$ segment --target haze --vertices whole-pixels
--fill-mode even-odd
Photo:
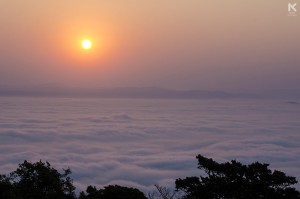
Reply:
[[[232,0],[228,1],[210,1],[194,0],[186,1],[178,0],[142,1],[136,0],[124,1],[74,0],[55,1],[23,0],[0,0],[0,87],[11,88],[48,86],[89,88],[112,87],[152,86],[176,89],[247,90],[299,89],[300,81],[300,60],[299,56],[300,48],[300,36],[299,16],[292,17],[288,16],[287,5],[286,1],[259,0],[247,1]],[[87,53],[81,51],[80,42],[83,37],[89,37],[93,42],[93,48]]]

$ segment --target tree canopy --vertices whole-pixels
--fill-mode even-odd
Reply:
[[[297,181],[295,177],[286,176],[286,174],[278,170],[273,171],[268,168],[269,164],[264,164],[257,162],[248,165],[244,165],[241,163],[234,160],[224,163],[218,163],[212,159],[207,158],[199,154],[196,158],[198,159],[198,168],[202,170],[206,173],[206,176],[194,177],[189,177],[182,179],[177,179],[175,182],[177,189],[183,191],[185,194],[184,198],[187,199],[197,198],[210,199],[255,199],[259,198],[278,199],[296,199],[300,198],[300,192],[291,186],[297,183]]]
[[[219,163],[201,155],[197,156],[199,169],[203,170],[205,175],[201,176],[188,177],[181,179],[175,181],[176,190],[174,191],[162,186],[155,185],[156,191],[148,194],[148,199],[257,199],[261,198],[268,199],[300,199],[300,192],[293,187],[297,182],[296,177],[287,176],[284,172],[269,169],[269,164],[265,164],[257,162],[247,165],[245,165],[235,160],[223,163]],[[144,193],[137,189],[115,185],[109,185],[99,189],[94,186],[88,186],[85,192],[81,192],[79,196],[76,196],[73,181],[70,177],[71,169],[63,169],[61,173],[52,167],[49,162],[44,162],[40,161],[35,163],[24,161],[16,170],[7,175],[0,175],[0,199],[147,199]]]
[[[88,186],[86,192],[87,193],[81,192],[79,198],[80,199],[147,199],[143,193],[137,189],[135,188],[130,188],[117,185],[110,185],[105,187],[102,189],[97,190],[97,188],[92,186]]]
[[[51,167],[50,163],[41,161],[34,163],[26,161],[20,164],[16,171],[12,172],[8,177],[3,175],[1,176],[0,181],[0,193],[3,198],[33,199],[54,199],[52,198],[61,199],[72,199],[76,196],[74,192],[75,188],[73,185],[72,180],[69,176],[71,173],[71,169],[66,169],[62,174],[52,167]]]
[[[59,172],[51,166],[49,162],[44,162],[40,161],[35,163],[24,161],[16,170],[7,175],[0,175],[0,199],[76,199],[75,188],[73,185],[73,181],[70,177],[71,171],[70,169],[63,169],[62,173]],[[85,192],[80,193],[79,199],[147,199],[144,194],[144,193],[135,188],[130,188],[117,185],[110,185],[98,190],[96,187],[88,186]]]

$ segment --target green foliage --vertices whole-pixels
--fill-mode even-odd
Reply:
[[[248,165],[244,165],[239,162],[232,160],[234,161],[223,163],[218,163],[213,160],[200,155],[197,156],[198,162],[198,168],[204,170],[207,175],[198,177],[188,177],[184,179],[177,179],[175,183],[177,189],[185,192],[185,198],[188,199],[196,198],[213,199],[254,199],[259,198],[282,199],[296,199],[300,198],[300,194],[296,189],[290,186],[297,183],[295,177],[286,176],[284,172],[274,170],[273,172],[267,167],[270,165],[257,162]]]
[[[79,199],[147,199],[144,194],[140,191],[138,189],[125,187],[117,185],[110,185],[105,187],[102,189],[97,190],[96,187],[88,186],[86,192],[88,194],[86,194],[82,192],[80,194]]]

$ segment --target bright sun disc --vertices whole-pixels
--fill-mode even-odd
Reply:
[[[86,49],[90,49],[92,45],[91,41],[89,40],[83,40],[82,43],[81,43],[83,48]]]

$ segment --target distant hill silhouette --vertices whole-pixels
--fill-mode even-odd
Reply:
[[[221,91],[193,90],[176,90],[154,87],[117,87],[119,88],[97,89],[68,89],[56,88],[20,89],[0,89],[0,96],[37,96],[46,97],[50,96],[57,97],[92,97],[115,98],[183,98],[187,99],[208,98],[225,98],[248,97],[254,97],[254,95],[244,94],[240,94],[232,93]]]
[[[0,88],[0,96],[27,96],[50,97],[91,97],[114,98],[165,98],[169,99],[173,98],[186,99],[215,99],[238,98],[287,98],[285,99],[294,98],[300,98],[300,91],[292,91],[284,90],[280,91],[258,92],[260,93],[252,92],[231,92],[208,90],[177,90],[155,87],[121,87],[113,88],[91,89],[65,88],[46,87],[44,88],[21,88],[17,89],[7,88]]]

